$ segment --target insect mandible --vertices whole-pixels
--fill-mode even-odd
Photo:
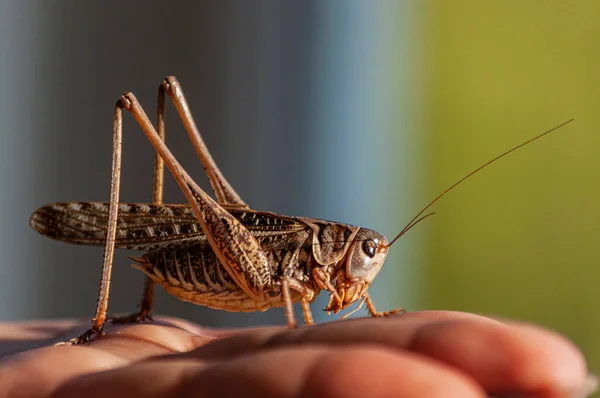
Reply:
[[[517,149],[569,123],[572,119],[505,152],[468,174],[444,191],[420,211],[390,242],[381,234],[373,230],[346,224],[305,217],[294,217],[253,210],[241,198],[222,175],[201,138],[179,82],[170,75],[159,87],[156,130],[133,93],[124,93],[115,105],[113,123],[113,151],[110,203],[74,202],[49,204],[36,210],[30,218],[30,226],[42,235],[68,243],[91,245],[104,245],[102,275],[95,313],[90,330],[69,342],[74,343],[86,342],[93,336],[102,334],[106,322],[111,272],[115,247],[146,251],[141,257],[133,257],[135,267],[147,275],[139,312],[114,321],[123,322],[151,319],[155,283],[159,284],[169,293],[184,301],[228,311],[263,311],[275,307],[285,307],[288,327],[297,327],[292,304],[301,302],[305,324],[313,324],[309,305],[324,290],[331,295],[326,310],[336,313],[359,301],[356,311],[365,303],[371,316],[380,317],[405,312],[402,308],[384,312],[377,311],[368,293],[369,287],[381,269],[391,245],[412,227],[433,213],[423,214],[439,199],[459,184],[480,170]],[[130,112],[156,150],[152,204],[119,203],[123,109]],[[215,194],[215,201],[196,184],[171,153],[164,142],[165,131],[164,112],[166,94],[171,98],[205,169]],[[162,204],[164,162],[187,197],[188,205]]]

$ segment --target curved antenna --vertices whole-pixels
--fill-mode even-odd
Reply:
[[[574,121],[575,119],[573,118],[553,128],[518,145],[499,155],[466,175],[441,193],[418,213],[400,232],[388,245],[389,247],[411,228],[427,216],[420,219],[418,218],[435,203],[454,188],[467,179],[481,170],[498,160],[522,147],[539,139],[548,134],[549,134]]]
[[[387,245],[388,248],[403,235],[407,232],[413,227],[430,216],[432,216],[436,214],[435,212],[431,212],[424,215],[417,219],[416,218],[411,221],[392,241],[392,242]],[[418,217],[422,212],[424,212],[423,211],[416,216]]]

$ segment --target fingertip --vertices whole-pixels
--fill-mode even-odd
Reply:
[[[535,326],[523,324],[509,324],[509,327],[501,327],[492,323],[461,321],[435,323],[423,326],[416,334],[410,346],[411,350],[433,357],[463,370],[474,377],[487,390],[495,393],[519,391],[534,394],[555,394],[559,396],[580,391],[584,386],[587,374],[586,364],[582,354],[572,342],[553,332]]]
[[[572,341],[553,331],[529,324],[518,324],[510,332],[515,334],[519,345],[515,344],[515,351],[520,348],[520,352],[513,354],[521,356],[521,368],[517,369],[519,380],[525,385],[530,385],[533,390],[547,391],[551,394],[566,395],[578,394],[588,383],[588,374],[587,365],[584,355]]]

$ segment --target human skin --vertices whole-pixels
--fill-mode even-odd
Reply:
[[[25,322],[0,324],[0,355],[7,355],[0,361],[0,397],[111,398],[138,396],[149,397],[229,397],[260,398],[445,397],[517,396],[522,397],[579,397],[589,383],[584,357],[574,344],[556,333],[533,325],[492,319],[465,313],[437,311],[424,311],[384,318],[362,318],[290,330],[278,327],[222,331],[207,329],[179,319],[160,318],[156,322],[107,327],[107,334],[82,345],[53,347],[52,343],[72,337],[85,330],[86,325],[70,321]]]

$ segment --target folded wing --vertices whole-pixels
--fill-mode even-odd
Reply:
[[[192,244],[207,240],[190,206],[178,204],[147,204],[119,203],[115,247],[137,250],[150,251],[177,245]],[[50,204],[35,210],[30,219],[30,226],[39,233],[52,239],[72,244],[99,246],[105,245],[109,204],[100,202],[64,202]],[[286,246],[304,240],[309,230],[308,226],[293,217],[283,216],[267,212],[258,212],[253,210],[224,207],[236,218],[264,245],[274,248]]]
[[[119,206],[115,247],[139,250],[152,250],[178,242],[205,239],[203,232],[190,207],[183,205],[161,205],[120,203]],[[105,245],[109,203],[91,202],[68,202],[50,204],[40,208],[33,213],[30,219],[30,226],[39,233],[52,239],[74,244],[101,246]]]

